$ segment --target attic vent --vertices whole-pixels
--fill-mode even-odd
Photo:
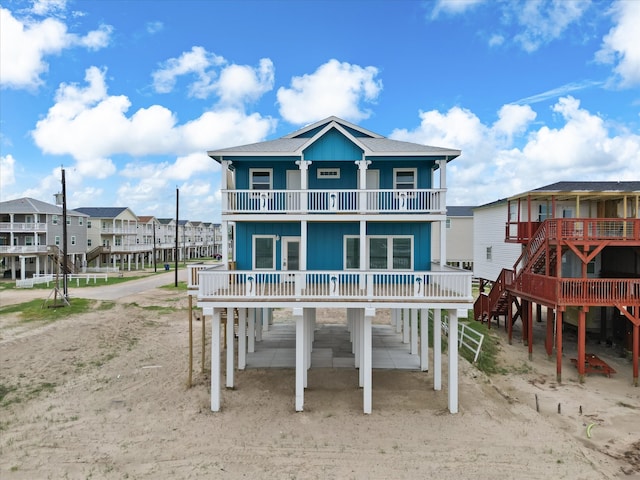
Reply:
[[[318,168],[317,171],[317,178],[320,179],[339,179],[340,177],[340,169],[338,168]]]

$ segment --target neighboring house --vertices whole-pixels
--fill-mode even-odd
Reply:
[[[474,227],[473,206],[447,206],[446,233],[446,265],[472,270],[473,269]],[[431,251],[433,257],[437,256],[440,249],[440,221],[433,224],[432,246]]]
[[[159,260],[165,262],[173,262],[177,259],[175,255],[176,249],[176,220],[171,218],[159,218],[158,220],[160,224],[158,233],[160,238],[159,244],[161,251]]]
[[[0,203],[0,257],[5,274],[15,280],[19,277],[23,280],[36,274],[57,274],[58,255],[64,251],[63,211],[61,207],[31,198],[21,198]],[[86,259],[87,225],[87,215],[73,210],[67,210],[67,273],[75,273],[81,269]]]
[[[138,218],[128,207],[82,207],[75,210],[89,216],[87,247],[88,251],[87,260],[88,264],[95,263],[96,268],[102,265],[121,269],[131,271],[132,263],[137,271],[141,264],[144,266],[144,258],[152,252],[153,245],[140,244],[138,236]]]
[[[522,319],[524,339],[532,353],[532,304],[547,307],[547,335],[545,345],[547,354],[551,355],[555,341],[558,381],[561,381],[563,323],[576,325],[578,335],[577,364],[580,381],[590,368],[585,354],[587,329],[596,331],[599,340],[623,345],[632,352],[633,382],[637,387],[640,343],[640,182],[560,182],[510,197],[503,212],[506,223],[505,241],[522,248],[522,253],[513,265],[509,265],[496,277],[489,293],[480,295],[474,307],[476,319],[505,315],[511,340],[513,320]]]
[[[159,246],[161,241],[159,234],[160,223],[158,219],[153,216],[138,216],[137,233],[136,243],[139,245],[144,245],[152,248],[143,252],[143,264],[146,262],[149,267],[153,266],[158,263],[160,249]],[[155,263],[154,260],[154,254],[155,256]]]
[[[512,268],[522,251],[522,246],[518,244],[505,242],[505,222],[508,210],[508,203],[506,198],[473,208],[473,266],[474,278],[479,279],[481,292],[487,283],[492,284],[499,276],[502,270],[506,268]]]
[[[454,413],[458,411],[457,340],[457,313],[472,307],[471,272],[445,266],[447,255],[444,247],[431,256],[432,225],[446,223],[446,167],[461,151],[392,140],[332,116],[276,140],[207,152],[222,168],[222,256],[227,270],[192,266],[189,277],[189,295],[195,294],[204,314],[213,316],[211,410],[220,409],[220,316],[239,313],[238,368],[244,368],[247,345],[244,333],[265,309],[292,308],[296,326],[296,369],[295,410],[303,410],[307,372],[312,345],[315,310],[321,308],[345,309],[353,337],[356,363],[360,370],[364,413],[371,413],[372,369],[371,321],[378,309],[390,309],[394,319],[401,312],[412,318],[412,326],[418,332],[418,311],[421,321],[420,335],[428,334],[427,314],[430,309],[438,320],[443,309],[449,314],[449,410]],[[440,389],[439,321],[434,328],[434,388]],[[234,358],[233,329],[227,344],[227,387],[233,387]],[[427,345],[426,337],[421,337],[421,367],[426,370]],[[441,228],[441,245],[446,246],[446,228]],[[228,248],[232,248],[235,265],[229,263]]]

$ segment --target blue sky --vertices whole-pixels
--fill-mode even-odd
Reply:
[[[500,1],[496,0],[412,1],[341,0],[307,1],[44,0],[30,1],[4,0],[0,4],[0,200],[27,196],[53,203],[53,196],[60,188],[60,167],[65,167],[69,208],[92,206],[129,206],[137,215],[175,216],[175,189],[180,188],[180,217],[193,220],[220,221],[219,166],[207,157],[205,151],[279,137],[332,114],[391,138],[462,150],[462,156],[450,163],[447,177],[449,205],[478,205],[561,180],[639,180],[640,171],[640,1]]]

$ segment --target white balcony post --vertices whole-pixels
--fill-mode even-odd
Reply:
[[[256,312],[256,308],[250,308],[248,314],[248,353],[255,353],[255,334]]]
[[[453,414],[458,412],[458,326],[457,309],[452,309],[448,311],[449,319],[449,340],[448,344],[449,354],[449,380],[448,384],[449,392],[449,411]]]
[[[300,240],[300,260],[299,258],[300,266],[300,270],[305,271],[307,270],[308,242],[308,225],[306,220],[302,220],[300,223],[300,231],[301,235]],[[306,193],[302,195],[306,198]]]
[[[304,353],[305,341],[304,330],[305,326],[304,317],[304,313],[302,308],[293,308],[293,314],[296,325],[296,354],[295,383],[295,410],[299,412],[303,411],[304,403],[304,388],[305,364],[305,357]]]
[[[221,373],[220,368],[220,351],[221,347],[220,342],[220,309],[213,309],[213,313],[209,308],[203,308],[203,317],[213,314],[211,330],[211,410],[215,412],[220,410]]]
[[[368,167],[372,162],[367,160],[363,160],[355,161],[355,163],[358,167],[359,171],[359,187],[360,191],[359,196],[360,204],[358,209],[360,213],[366,213],[368,209],[367,206],[366,197],[367,193],[366,174]]]
[[[225,269],[228,270],[229,268],[229,263],[228,246],[229,242],[228,221],[221,221],[222,237],[222,261]]]
[[[226,388],[234,388],[234,342],[234,308],[229,307],[227,310],[227,324],[226,337],[227,343],[226,348],[227,348],[226,371]]]
[[[434,354],[434,390],[441,390],[441,334],[442,330],[441,319],[441,309],[434,309],[433,320],[433,332]]]
[[[410,309],[410,316],[411,314],[410,321],[411,322],[410,329],[411,329],[410,336],[410,352],[412,356],[418,354],[418,309],[412,308],[414,309]]]
[[[301,189],[300,208],[303,213],[307,211],[308,205],[308,169],[312,162],[303,159],[295,162],[298,166],[300,170],[300,179]]]
[[[428,320],[429,314],[429,310],[423,308],[420,312],[420,355],[421,371],[428,371],[429,367],[429,352],[428,348],[429,334],[429,324]]]
[[[228,160],[222,160],[221,165],[222,165],[221,176],[221,182],[222,202],[221,209],[224,214],[228,209],[228,199],[227,195],[228,195],[227,191],[228,187],[227,180],[227,176],[230,166],[232,162]]]
[[[246,333],[247,329],[247,308],[238,308],[238,370],[245,370],[246,366],[247,341],[247,337]]]
[[[375,308],[365,308],[363,311],[363,365],[361,365],[361,369],[363,372],[363,409],[365,414],[370,414],[372,411],[372,319],[375,314]]]

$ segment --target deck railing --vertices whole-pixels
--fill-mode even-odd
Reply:
[[[438,271],[407,272],[309,271],[235,271],[212,269],[205,265],[189,266],[189,290],[197,290],[198,300],[259,300],[263,301],[296,300],[332,301],[341,300],[368,301],[403,300],[425,301],[423,300],[473,302],[471,287],[472,272],[455,269]]]
[[[561,219],[547,219],[543,223],[546,227],[546,237],[550,240],[570,240],[577,241],[610,240],[640,241],[640,218],[563,218]],[[522,243],[528,242],[535,234],[540,224],[539,222],[508,222],[506,226],[506,241],[516,241]]]
[[[577,306],[592,305],[609,305],[613,302],[628,306],[640,306],[640,278],[624,279],[612,279],[600,278],[596,279],[568,278],[559,278],[529,273],[523,273],[516,278],[510,288],[517,293],[534,294],[536,298],[552,304],[573,305]]]
[[[445,199],[445,190],[435,189],[417,189],[404,191],[391,189],[381,190],[352,190],[229,190],[223,191],[223,214],[244,213],[285,213],[292,214],[315,213],[446,213]]]
[[[0,222],[0,231],[5,232],[10,232],[12,231],[17,233],[22,232],[35,232],[37,231],[42,232],[47,230],[47,223],[31,222]]]
[[[47,253],[48,249],[47,245],[24,245],[20,246],[0,246],[0,254],[4,255],[9,254],[13,254],[17,255],[22,254],[40,254]]]

